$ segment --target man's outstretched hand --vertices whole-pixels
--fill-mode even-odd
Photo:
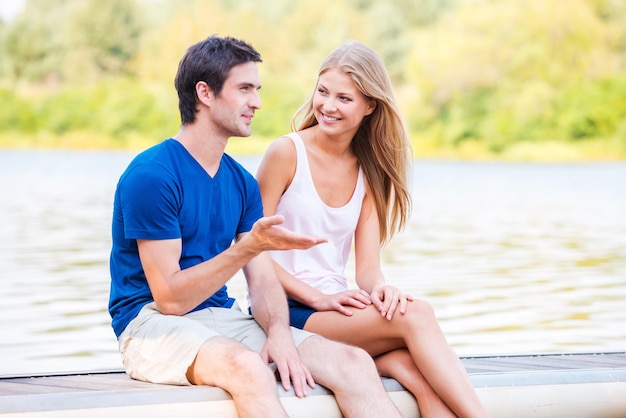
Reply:
[[[280,226],[284,221],[283,215],[274,215],[272,216],[260,218],[253,226],[250,232],[246,236],[255,241],[261,251],[274,250],[307,249],[319,244],[327,242],[326,238],[317,237],[298,234],[292,231]]]

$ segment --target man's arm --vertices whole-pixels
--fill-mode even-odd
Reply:
[[[163,314],[176,315],[182,315],[190,311],[216,292],[250,259],[256,254],[254,250],[243,245],[235,245],[212,259],[181,271],[179,262],[181,254],[182,242],[179,238],[170,240],[138,240],[138,247],[142,265],[158,310]]]
[[[284,221],[281,216],[260,218],[253,226],[250,232],[242,235],[238,241],[216,257],[181,271],[179,262],[182,249],[181,239],[163,240],[138,240],[138,247],[142,265],[158,310],[165,314],[182,315],[188,312],[219,290],[237,271],[262,252],[275,249],[305,249],[325,241],[323,239],[296,234],[279,226]]]
[[[312,376],[301,360],[293,341],[289,321],[289,315],[285,293],[276,275],[273,263],[268,253],[265,252],[252,259],[243,269],[248,285],[251,310],[256,320],[269,336],[261,354],[266,361],[275,363],[284,389],[289,391],[291,379],[297,397],[307,396],[307,385],[314,389],[315,384]]]

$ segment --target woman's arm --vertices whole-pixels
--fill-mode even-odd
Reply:
[[[257,171],[256,177],[260,189],[265,216],[272,216],[275,212],[281,197],[291,183],[295,174],[297,157],[295,146],[292,140],[286,137],[281,137],[271,143],[265,153]],[[287,295],[291,298],[312,307],[314,300],[320,297],[321,293],[315,289],[303,283],[295,278],[280,266],[274,262],[278,277]]]
[[[356,282],[359,287],[370,293],[376,288],[384,286],[385,282],[380,263],[380,240],[379,225],[377,211],[373,198],[368,186],[366,186],[366,192],[357,224],[354,235],[355,249],[355,264]]]
[[[292,140],[286,137],[281,137],[271,143],[265,153],[257,171],[256,177],[259,184],[265,217],[273,215],[283,194],[291,183],[295,174],[297,157],[295,146]],[[310,306],[318,291],[296,279],[274,262],[279,280],[287,294],[293,299]]]
[[[273,215],[284,192],[290,185],[295,174],[297,157],[295,146],[289,138],[281,137],[274,141],[268,148],[258,168],[256,177],[260,188],[265,216]],[[293,277],[278,264],[274,263],[278,277],[285,291],[290,298],[300,302],[317,310],[336,310],[346,315],[352,315],[351,311],[345,307],[346,305],[362,308],[371,303],[367,293],[359,290],[348,290],[335,295],[327,295]]]
[[[292,140],[286,137],[281,137],[272,142],[269,146],[264,155],[257,171],[256,178],[260,189],[265,217],[274,215],[280,199],[291,183],[295,174],[297,157],[296,156],[296,150]]]
[[[384,317],[390,320],[398,309],[402,314],[406,312],[406,305],[413,297],[404,294],[397,288],[386,284],[380,262],[380,237],[378,216],[376,206],[368,186],[366,186],[366,193],[355,232],[356,284],[362,289],[368,292],[374,305]]]

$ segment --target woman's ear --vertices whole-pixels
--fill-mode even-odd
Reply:
[[[366,115],[364,116],[368,116],[373,113],[377,106],[377,101],[374,99],[370,99],[368,103],[368,107],[366,111]]]

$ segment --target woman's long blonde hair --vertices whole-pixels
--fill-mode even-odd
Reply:
[[[350,76],[357,87],[367,98],[375,100],[377,104],[373,113],[365,117],[351,143],[353,151],[366,176],[373,194],[378,214],[380,229],[380,243],[383,244],[406,225],[411,211],[411,195],[408,187],[412,153],[407,133],[393,94],[388,74],[380,57],[370,48],[360,42],[350,41],[340,45],[324,60],[319,70],[318,77],[328,70],[338,68]],[[313,97],[314,93],[297,111],[291,122],[292,131],[301,130],[317,124],[313,107]],[[297,122],[300,117],[303,118],[299,124]]]

